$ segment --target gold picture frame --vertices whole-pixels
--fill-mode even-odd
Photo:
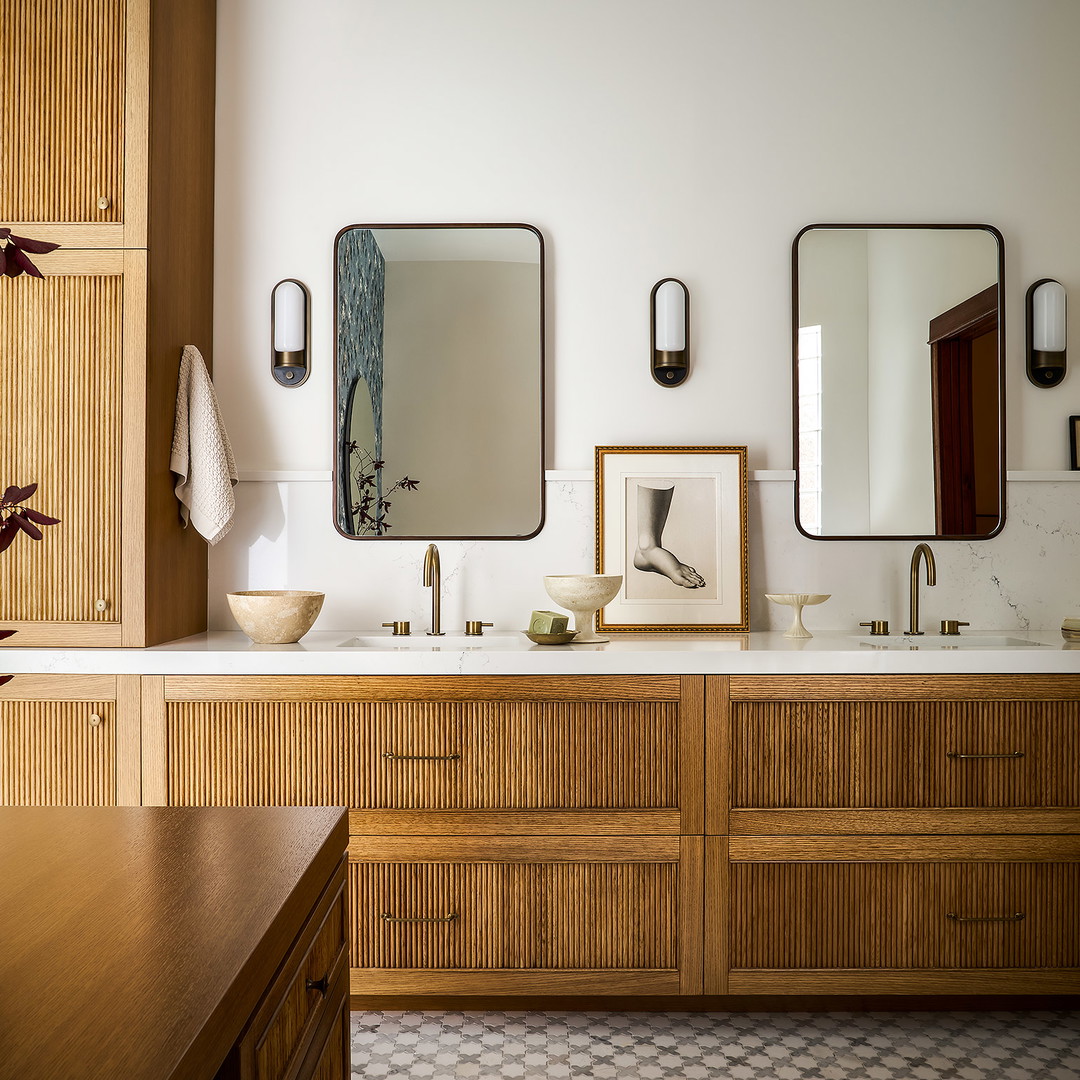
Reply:
[[[624,575],[617,597],[597,613],[598,631],[650,633],[675,632],[745,632],[749,630],[747,507],[747,448],[743,446],[599,446],[595,448],[596,504],[596,572]]]

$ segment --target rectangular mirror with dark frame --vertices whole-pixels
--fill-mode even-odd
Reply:
[[[803,228],[793,241],[793,399],[796,526],[811,539],[986,539],[999,533],[1005,521],[1004,332],[1004,243],[999,231],[988,225],[815,224]]]
[[[527,539],[539,533],[544,521],[544,247],[540,231],[525,224],[352,225],[339,231],[335,241],[335,527],[350,539]]]

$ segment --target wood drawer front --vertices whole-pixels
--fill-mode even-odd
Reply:
[[[1080,968],[1080,863],[954,862],[735,863],[730,865],[731,899],[730,952],[732,969],[798,970]],[[949,912],[968,919],[1025,917],[1020,921],[962,922],[948,917]]]
[[[349,1006],[347,973],[343,970],[332,997],[327,1000],[327,1009],[332,1015],[329,1030],[321,1037],[317,1035],[308,1060],[298,1075],[297,1080],[344,1080],[350,1075],[351,1063],[350,1015]]]
[[[984,700],[976,701],[732,701],[732,808],[962,808],[1080,807],[1080,772],[1074,765],[1080,753],[1080,702],[1055,700]]]
[[[624,810],[670,809],[679,807],[679,702],[535,702],[490,700],[449,702],[171,701],[166,704],[169,803],[185,805],[217,804],[344,805],[357,810]]]
[[[527,992],[701,993],[702,838],[639,837],[607,840],[553,838],[522,841],[489,837],[457,841],[421,837],[404,847],[411,861],[402,861],[403,845],[398,838],[353,838],[350,851],[352,993]]]
[[[347,936],[347,902],[343,868],[335,876],[335,884],[319,905],[312,920],[318,927],[313,939],[306,942],[302,933],[300,949],[286,963],[283,977],[275,984],[252,1029],[254,1045],[254,1080],[279,1080],[294,1073],[298,1061],[306,1054],[316,1030],[323,1021],[328,1009],[341,1007],[336,992],[344,973]],[[321,988],[309,988],[309,983],[321,984]]]
[[[117,801],[116,772],[116,703],[110,700],[5,700],[3,691],[20,681],[18,677],[0,691],[0,805],[115,805]]]

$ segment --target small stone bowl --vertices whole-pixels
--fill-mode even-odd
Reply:
[[[278,644],[295,643],[309,631],[321,611],[325,596],[322,592],[291,590],[255,590],[228,593],[227,598],[233,615],[243,632],[256,644]]]
[[[577,631],[569,631],[553,633],[538,633],[527,630],[520,631],[531,641],[539,645],[563,645],[571,643],[577,636]]]

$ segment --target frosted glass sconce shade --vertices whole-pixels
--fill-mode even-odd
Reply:
[[[664,386],[676,386],[685,381],[689,371],[690,311],[688,290],[684,283],[674,278],[660,280],[653,288],[650,299],[651,321],[651,370],[654,380]]]
[[[1057,386],[1065,377],[1067,365],[1067,327],[1066,294],[1063,284],[1053,279],[1041,279],[1029,288],[1026,299],[1027,315],[1027,373],[1030,381],[1041,387]]]
[[[302,384],[308,376],[309,332],[309,295],[305,285],[293,279],[285,279],[277,284],[272,291],[271,304],[271,329],[272,345],[271,368],[273,376],[280,385],[292,387]]]

